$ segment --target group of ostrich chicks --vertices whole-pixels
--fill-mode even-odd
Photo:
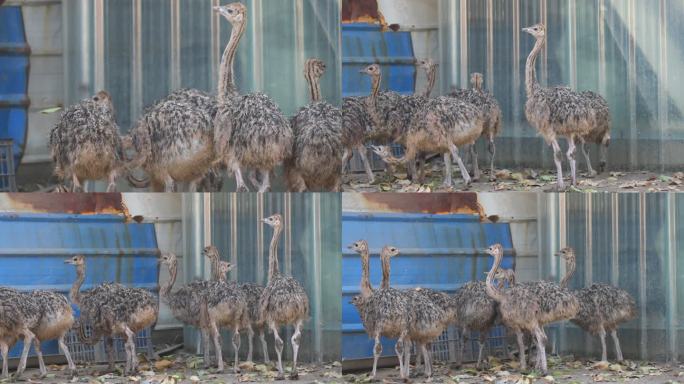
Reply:
[[[297,359],[303,323],[309,318],[309,299],[301,284],[292,277],[280,274],[277,253],[278,243],[283,223],[280,215],[276,214],[261,220],[274,229],[269,249],[268,281],[265,287],[252,283],[229,282],[226,275],[232,268],[231,264],[221,260],[217,249],[213,246],[206,247],[202,253],[211,261],[211,281],[195,281],[172,291],[177,275],[177,259],[173,253],[161,253],[159,263],[167,267],[170,275],[170,281],[159,289],[160,300],[168,306],[175,317],[184,323],[199,328],[203,339],[205,368],[216,364],[218,373],[224,370],[220,329],[227,328],[233,332],[232,342],[235,354],[234,372],[239,372],[238,354],[240,345],[240,330],[247,330],[249,343],[248,360],[252,362],[252,341],[255,331],[259,333],[265,361],[270,362],[264,333],[267,329],[273,332],[278,363],[278,379],[285,379],[282,361],[283,341],[278,333],[281,326],[293,325],[295,331],[291,339],[293,351],[292,379],[297,377]],[[136,334],[156,323],[159,309],[157,298],[147,290],[129,287],[116,283],[103,283],[84,291],[79,290],[85,279],[85,256],[77,255],[64,261],[76,267],[77,275],[69,294],[71,302],[62,294],[46,291],[21,292],[11,288],[0,287],[0,346],[3,362],[2,378],[8,378],[8,350],[23,335],[23,349],[16,373],[17,378],[24,372],[29,348],[33,344],[38,357],[41,375],[45,376],[47,372],[40,349],[41,342],[56,339],[68,362],[69,375],[76,376],[76,368],[65,342],[66,335],[75,323],[71,303],[78,306],[81,314],[76,326],[81,341],[92,345],[103,337],[107,347],[110,369],[114,368],[113,336],[122,336],[125,340],[126,361],[124,374],[129,375],[137,371],[138,365],[135,342]],[[86,336],[86,323],[92,327],[91,337]],[[211,360],[210,347],[214,346],[216,361]]]
[[[354,149],[359,153],[370,183],[374,182],[374,175],[368,162],[365,144],[369,141],[398,144],[404,147],[405,155],[400,158],[394,157],[388,145],[371,146],[372,150],[388,164],[407,164],[409,176],[415,181],[422,182],[425,155],[442,154],[444,159],[444,187],[452,188],[452,161],[457,162],[466,187],[481,176],[474,144],[480,136],[487,140],[490,157],[490,180],[494,180],[495,137],[501,132],[502,114],[496,98],[482,89],[483,76],[477,72],[471,75],[472,89],[458,89],[445,96],[430,98],[436,75],[436,65],[430,60],[422,60],[418,63],[427,73],[427,85],[424,93],[413,95],[401,95],[396,92],[380,92],[381,68],[376,63],[360,71],[372,78],[372,90],[369,97],[346,97],[343,104],[343,139],[346,149],[344,160],[345,164]],[[598,174],[592,167],[586,144],[592,142],[600,145],[600,171],[605,170],[606,152],[610,139],[611,116],[605,98],[591,91],[578,92],[566,87],[544,88],[537,82],[535,68],[536,60],[546,42],[546,29],[543,23],[522,29],[536,38],[536,43],[527,60],[525,86],[527,98],[525,113],[528,121],[553,149],[557,175],[557,188],[564,189],[562,155],[558,139],[566,138],[568,142],[567,158],[570,164],[572,185],[576,185],[576,143],[580,143],[587,163],[589,177]],[[459,154],[459,147],[470,147],[472,178]]]
[[[381,69],[378,64],[369,65],[361,71],[372,79],[370,96],[345,98],[341,109],[321,100],[319,81],[325,70],[325,63],[318,59],[307,59],[304,73],[309,86],[311,101],[288,120],[273,100],[263,93],[241,94],[234,83],[233,64],[238,44],[246,28],[247,10],[240,2],[213,8],[232,24],[231,36],[221,59],[217,97],[195,89],[179,89],[146,109],[126,137],[120,135],[110,94],[104,91],[67,109],[51,132],[49,141],[56,174],[63,186],[71,182],[71,191],[81,191],[83,180],[109,180],[108,191],[114,191],[118,177],[125,175],[132,186],[160,191],[174,191],[177,183],[187,183],[189,191],[220,191],[223,185],[223,173],[234,174],[237,191],[248,191],[242,172],[250,169],[248,180],[260,192],[270,191],[270,176],[278,165],[283,165],[285,182],[289,191],[340,191],[343,176],[354,151],[360,156],[370,183],[376,181],[367,157],[367,142],[399,144],[405,148],[405,156],[395,158],[388,146],[372,146],[372,150],[390,165],[406,164],[410,178],[416,182],[423,182],[423,167],[428,155],[441,154],[444,160],[444,187],[453,188],[451,162],[457,162],[466,186],[481,177],[474,142],[481,137],[487,138],[490,155],[490,179],[494,178],[495,137],[500,133],[502,120],[501,110],[495,98],[482,89],[483,76],[476,72],[471,77],[473,89],[458,89],[445,96],[429,98],[436,79],[436,65],[429,58],[418,63],[427,73],[427,88],[422,94],[408,95],[380,91]],[[567,138],[572,185],[576,184],[576,143],[580,142],[590,176],[595,175],[586,146],[589,141],[600,145],[600,171],[605,168],[607,147],[610,140],[611,117],[608,105],[604,98],[591,91],[578,92],[566,87],[544,88],[537,82],[535,68],[536,60],[546,42],[545,25],[539,24],[523,30],[536,38],[536,43],[527,60],[525,83],[527,98],[525,113],[530,123],[553,149],[557,173],[557,188],[564,189],[561,151],[558,138]],[[459,154],[459,147],[468,146],[472,161],[472,178]],[[141,181],[132,174],[139,168],[149,176]]]
[[[194,89],[179,89],[147,108],[125,137],[120,134],[111,97],[103,91],[68,108],[50,134],[49,144],[57,176],[61,184],[58,190],[82,191],[82,182],[86,180],[108,180],[107,192],[115,191],[118,178],[124,175],[132,186],[157,191],[174,192],[178,183],[186,184],[189,191],[217,192],[223,188],[223,173],[228,172],[235,176],[238,191],[249,191],[242,170],[249,170],[249,182],[260,192],[270,191],[270,176],[278,165],[284,165],[286,187],[291,191],[340,191],[342,154],[341,135],[342,118],[340,109],[322,100],[319,82],[327,67],[322,60],[314,58],[305,61],[304,75],[309,85],[311,101],[290,118],[286,118],[274,100],[262,93],[240,94],[234,80],[233,64],[238,46],[247,24],[247,7],[237,2],[223,6],[217,6],[212,9],[232,24],[231,36],[222,56],[216,96]],[[139,180],[133,173],[137,170],[143,170],[148,178]]]
[[[467,282],[452,295],[431,289],[419,288],[401,290],[390,287],[390,259],[400,253],[398,248],[385,245],[380,254],[382,273],[381,287],[374,289],[369,280],[369,248],[366,240],[359,240],[348,247],[361,255],[362,267],[360,294],[352,299],[367,333],[375,341],[372,377],[376,377],[378,360],[382,352],[381,337],[396,338],[395,351],[399,361],[401,379],[409,379],[411,347],[415,344],[417,353],[417,367],[422,352],[425,377],[431,377],[433,372],[430,346],[449,325],[454,325],[459,331],[457,350],[457,366],[461,365],[465,337],[472,331],[479,331],[478,369],[483,361],[483,351],[490,329],[497,324],[502,324],[516,335],[521,370],[527,370],[524,340],[525,335],[531,336],[537,347],[536,369],[546,375],[547,371],[545,345],[547,338],[543,326],[556,322],[569,320],[587,332],[600,337],[602,348],[601,360],[607,361],[605,337],[609,332],[614,342],[617,360],[622,362],[623,358],[616,330],[619,324],[635,319],[637,308],[635,301],[626,291],[600,282],[578,290],[571,290],[567,286],[575,271],[576,256],[572,248],[563,248],[557,255],[566,261],[566,273],[559,284],[543,281],[516,283],[513,270],[499,269],[503,256],[503,247],[499,244],[492,245],[484,251],[495,259],[485,281]]]

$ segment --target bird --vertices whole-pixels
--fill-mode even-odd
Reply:
[[[533,36],[537,40],[527,59],[525,73],[525,84],[527,99],[525,110],[526,117],[529,122],[553,149],[554,153],[554,160],[557,171],[557,187],[560,191],[565,188],[563,178],[561,149],[557,137],[565,137],[568,143],[568,150],[566,154],[570,164],[571,179],[572,185],[576,185],[576,141],[588,136],[600,125],[597,117],[598,95],[590,96],[589,92],[578,92],[566,87],[557,87],[549,88],[543,87],[537,82],[535,66],[537,57],[546,43],[546,26],[540,23],[523,29],[523,31]]]
[[[259,300],[262,294],[264,287],[255,283],[249,282],[239,283],[239,287],[243,292],[247,301],[248,314],[249,324],[247,328],[248,332],[248,349],[247,362],[253,362],[253,343],[254,333],[258,331],[265,363],[270,363],[267,344],[265,338],[265,326],[259,313]],[[228,269],[224,261],[220,261],[220,254],[215,246],[211,245],[204,248],[203,253],[210,261],[212,280],[225,280]]]
[[[406,368],[404,357],[410,344],[404,342],[408,340],[409,325],[412,320],[412,315],[409,298],[404,291],[391,288],[389,284],[390,266],[390,258],[397,255],[399,251],[396,247],[388,245],[383,248],[380,255],[382,266],[382,281],[379,289],[373,289],[368,279],[369,274],[368,267],[368,244],[364,241],[357,241],[349,247],[360,254],[362,259],[362,266],[361,295],[356,296],[352,299],[352,303],[357,309],[367,334],[375,341],[373,351],[374,361],[370,379],[376,378],[377,372],[377,364],[382,351],[382,346],[380,342],[380,337],[396,338],[395,351],[399,362],[401,379],[407,379],[409,373]]]
[[[278,243],[283,226],[282,215],[274,214],[266,218],[262,219],[263,223],[273,228],[273,235],[269,248],[269,258],[268,281],[259,299],[259,311],[262,321],[270,328],[274,335],[276,352],[278,359],[278,379],[284,379],[284,371],[282,365],[282,352],[284,344],[277,331],[280,326],[293,324],[294,328],[294,333],[291,339],[293,350],[293,364],[290,378],[294,379],[298,378],[297,361],[303,323],[309,318],[310,308],[308,295],[300,283],[294,277],[281,275],[279,268],[277,251]]]
[[[487,140],[490,157],[490,181],[495,180],[494,159],[496,149],[494,139],[501,132],[502,116],[501,109],[496,99],[488,92],[484,91],[482,87],[483,81],[483,74],[475,72],[471,74],[471,89],[458,89],[451,92],[449,96],[468,102],[478,107],[483,115],[483,127],[481,136]],[[472,162],[473,176],[473,180],[480,180],[480,172],[477,160],[477,152],[475,146],[471,145],[470,151]]]
[[[607,355],[605,337],[609,332],[614,342],[616,353],[616,358],[618,362],[624,361],[617,333],[617,328],[620,324],[634,319],[637,314],[637,306],[634,298],[625,290],[603,283],[594,283],[589,286],[573,291],[579,302],[579,310],[577,314],[571,321],[587,332],[600,338],[602,348],[601,361],[607,361]],[[576,257],[574,249],[570,247],[565,247],[556,254],[564,259],[566,264],[566,274],[560,283],[561,287],[566,287],[576,271]]]
[[[126,287],[116,283],[104,283],[82,292],[78,291],[85,280],[85,259],[83,255],[76,255],[64,261],[76,267],[77,278],[72,285],[70,292],[70,301],[79,306],[81,314],[79,321],[79,336],[84,339],[84,326],[86,318],[90,322],[93,328],[92,336],[88,342],[99,339],[101,335],[108,336],[110,367],[113,367],[113,353],[112,338],[117,335],[125,336],[126,365],[124,371],[124,375],[129,375],[137,371],[138,364],[136,352],[135,337],[138,332],[156,323],[158,312],[158,303],[154,296],[148,291],[143,289]]]
[[[546,335],[543,330],[544,318],[541,299],[538,293],[528,286],[517,284],[507,289],[500,289],[494,285],[493,280],[503,258],[503,247],[499,244],[493,244],[484,251],[493,257],[494,261],[486,280],[486,293],[497,302],[502,321],[505,326],[516,334],[520,353],[520,370],[526,370],[525,350],[523,346],[523,336],[526,331],[534,336],[539,353],[539,367],[544,376],[547,372],[547,367],[545,349]]]
[[[2,354],[3,364],[2,377],[5,379],[9,378],[9,374],[8,369],[9,349],[18,340],[20,336],[23,336],[23,347],[19,363],[16,371],[15,378],[19,378],[23,373],[25,369],[29,350],[32,343],[35,338],[35,334],[31,329],[35,328],[40,322],[40,309],[35,301],[28,295],[15,289],[6,287],[0,287],[0,350]]]
[[[52,129],[49,136],[49,145],[51,156],[55,166],[54,172],[62,185],[71,180],[72,184],[71,192],[86,192],[85,187],[81,184],[87,180],[101,180],[106,179],[108,183],[107,192],[116,192],[116,182],[125,169],[126,161],[123,150],[123,142],[115,116],[115,111],[111,96],[107,91],[102,90],[92,97],[82,100],[66,109],[61,115],[60,119]]]
[[[242,4],[238,2],[212,8],[232,24],[231,37],[222,59],[222,69],[218,89],[218,109],[214,123],[214,146],[217,158],[216,163],[225,165],[235,176],[238,191],[248,191],[242,175],[242,168],[251,169],[258,172],[260,178],[258,191],[267,192],[270,188],[270,173],[292,155],[294,137],[292,128],[276,103],[268,96],[260,92],[243,95],[238,94],[235,88],[232,69],[236,50],[247,23],[247,8]]]
[[[219,373],[224,370],[222,355],[220,328],[230,328],[233,333],[232,341],[234,349],[234,361],[233,372],[240,373],[239,364],[240,330],[249,326],[247,300],[243,292],[234,285],[221,280],[201,281],[194,281],[172,292],[177,274],[177,259],[174,253],[161,253],[160,258],[160,263],[168,267],[170,278],[166,284],[160,288],[160,295],[164,303],[168,305],[174,316],[183,322],[200,328],[204,342],[205,365],[208,365],[210,357],[209,351],[211,343],[208,341],[211,337],[215,351]],[[202,319],[202,299],[205,303],[207,312],[207,319]],[[226,268],[230,270],[230,264]]]
[[[481,113],[472,105],[447,96],[443,96],[428,100],[423,106],[413,117],[410,125],[404,137],[406,152],[402,158],[394,158],[388,146],[372,146],[373,151],[386,162],[394,164],[412,162],[420,152],[443,154],[445,166],[445,176],[443,185],[448,188],[453,188],[451,169],[451,156],[458,162],[466,187],[470,185],[471,179],[459,155],[458,147],[471,144],[482,134]],[[365,69],[370,73],[376,72],[378,66],[372,65]]]
[[[340,191],[341,185],[342,159],[343,151],[341,135],[342,114],[340,109],[322,100],[319,81],[326,69],[325,63],[319,59],[313,58],[306,60],[304,74],[309,86],[311,99],[311,103],[301,108],[291,120],[291,124],[294,134],[294,146],[291,157],[285,162],[285,172],[290,191],[298,192],[310,191],[335,192]]]

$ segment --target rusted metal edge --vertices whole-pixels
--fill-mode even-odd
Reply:
[[[125,217],[126,221],[131,221],[132,219],[123,199],[120,193],[87,193],[82,194],[74,193],[65,193],[61,194],[55,193],[10,193],[0,196],[0,210],[7,212],[15,211],[29,213],[59,213],[93,215],[94,214],[110,214],[121,215]]]

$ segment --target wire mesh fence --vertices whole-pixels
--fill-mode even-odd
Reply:
[[[101,363],[108,362],[108,352],[106,344],[101,340],[91,346],[81,341],[78,336],[78,331],[73,329],[67,334],[66,341],[67,347],[73,359],[77,363]],[[136,335],[136,349],[137,353],[145,353],[149,360],[154,356],[154,351],[151,336],[152,333],[151,328],[147,327]],[[114,361],[124,361],[126,357],[124,341],[122,337],[118,336],[113,339]],[[92,336],[92,327],[86,323],[84,332],[86,337]]]
[[[13,147],[13,140],[5,139],[0,139],[0,192],[15,192],[16,188]]]
[[[450,326],[442,333],[436,341],[432,343],[432,357],[434,361],[449,362],[453,362],[457,361],[458,351],[458,340],[459,332],[457,328]],[[486,340],[483,356],[490,356],[498,358],[504,358],[508,357],[508,342],[505,328],[501,326],[497,326],[491,330]],[[479,350],[479,332],[473,332],[465,336],[463,354],[463,362],[465,363],[477,361]],[[414,349],[413,354],[417,352]]]

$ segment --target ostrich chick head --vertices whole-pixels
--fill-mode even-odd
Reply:
[[[523,28],[523,31],[530,34],[536,38],[537,40],[545,38],[545,33],[546,29],[544,24],[540,23],[526,28]]]
[[[243,4],[238,2],[234,2],[226,5],[213,7],[214,12],[218,13],[229,21],[233,25],[241,24],[245,22],[247,11],[247,7]]]

